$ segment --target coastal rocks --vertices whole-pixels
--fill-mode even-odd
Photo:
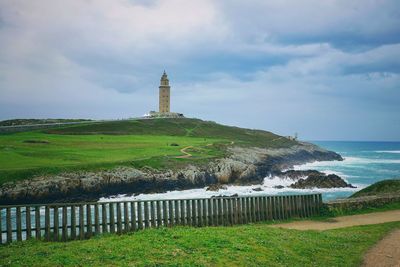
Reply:
[[[282,185],[275,185],[277,186],[273,186],[273,188],[277,189],[281,189],[286,188]]]
[[[253,188],[252,191],[259,192],[263,191],[264,190],[260,187],[256,187],[258,188]]]
[[[296,180],[307,177],[311,175],[321,175],[322,173],[315,170],[287,170],[289,171],[281,172],[277,172],[273,174],[276,176],[278,176],[282,178]]]
[[[207,191],[213,191],[226,190],[227,188],[227,186],[220,184],[214,184],[209,186],[208,186],[206,190]]]
[[[346,183],[342,178],[334,174],[328,174],[322,173],[316,170],[289,170],[284,172],[275,172],[274,175],[284,179],[290,179],[297,182],[290,185],[289,187],[298,189],[319,188],[344,188],[346,187],[351,188],[355,188],[350,184]]]
[[[149,168],[138,169],[127,167],[119,167],[108,171],[88,172],[83,171],[36,177],[28,180],[4,184],[0,187],[0,204],[32,203],[92,200],[117,194],[152,193],[183,189],[199,188],[215,184],[260,184],[266,176],[297,164],[301,164],[312,161],[321,160],[341,160],[340,155],[320,148],[314,145],[306,143],[302,143],[293,147],[276,149],[254,148],[232,147],[228,149],[228,157],[212,161],[207,166],[199,167],[190,165],[178,170],[157,170]]]
[[[309,175],[306,179],[300,179],[296,182],[289,187],[293,188],[300,189],[317,188],[355,188],[354,186],[350,184],[345,182],[343,179],[338,176],[334,174],[324,175],[326,174],[319,173],[317,174],[313,174]]]

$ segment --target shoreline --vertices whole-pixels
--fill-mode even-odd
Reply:
[[[335,160],[342,160],[341,156],[334,152],[326,150],[309,143],[301,143],[290,148],[271,149],[232,147],[228,148],[231,156],[209,162],[205,168],[188,165],[186,168],[173,171],[169,170],[162,171],[137,169],[124,167],[109,171],[97,172],[80,172],[63,174],[52,177],[39,177],[14,184],[4,186],[0,188],[0,204],[22,204],[37,203],[91,201],[119,194],[152,193],[158,193],[176,190],[184,190],[197,189],[214,184],[241,185],[260,185],[266,177],[277,171],[296,165],[314,161]]]

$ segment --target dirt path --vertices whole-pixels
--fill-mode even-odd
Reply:
[[[175,157],[177,158],[187,158],[192,157],[192,154],[191,154],[187,152],[186,153],[186,149],[193,148],[193,146],[188,146],[183,148],[179,151],[185,155],[179,156]]]
[[[395,221],[400,221],[400,210],[395,210],[391,211],[380,212],[358,215],[337,217],[327,221],[299,221],[295,222],[278,224],[272,226],[275,227],[302,230],[324,230],[347,227],[361,225],[376,224]],[[400,229],[392,232],[379,242],[366,253],[364,257],[362,267],[400,267]]]
[[[384,267],[395,266],[400,267],[400,229],[392,232],[370,249],[365,255],[363,260],[363,264],[360,266],[367,267]]]
[[[392,211],[388,211],[357,215],[337,217],[331,219],[327,221],[299,221],[287,223],[273,225],[273,227],[286,228],[290,229],[305,230],[324,230],[362,225],[375,224],[396,221],[400,221],[400,210],[394,210]]]

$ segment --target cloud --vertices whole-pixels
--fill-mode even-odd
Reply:
[[[264,1],[252,0],[243,2],[221,1],[194,1],[172,0],[137,1],[119,0],[73,1],[50,0],[28,1],[0,1],[0,119],[16,117],[69,117],[116,118],[136,116],[157,108],[157,89],[161,72],[166,68],[172,84],[172,106],[174,110],[193,116],[235,125],[272,130],[286,135],[298,131],[305,139],[397,139],[400,134],[400,109],[395,101],[400,98],[399,86],[400,56],[400,6],[397,1],[316,1]]]

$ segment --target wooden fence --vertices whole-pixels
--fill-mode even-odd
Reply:
[[[229,197],[198,199],[181,199],[92,203],[55,204],[39,205],[0,206],[0,244],[8,243],[14,241],[20,241],[32,238],[43,239],[49,241],[63,241],[79,239],[86,239],[101,233],[121,233],[135,231],[147,228],[166,227],[177,225],[201,227],[206,226],[225,226],[273,220],[283,220],[295,217],[307,217],[318,214],[322,203],[321,194],[311,194],[309,195],[264,196]]]

